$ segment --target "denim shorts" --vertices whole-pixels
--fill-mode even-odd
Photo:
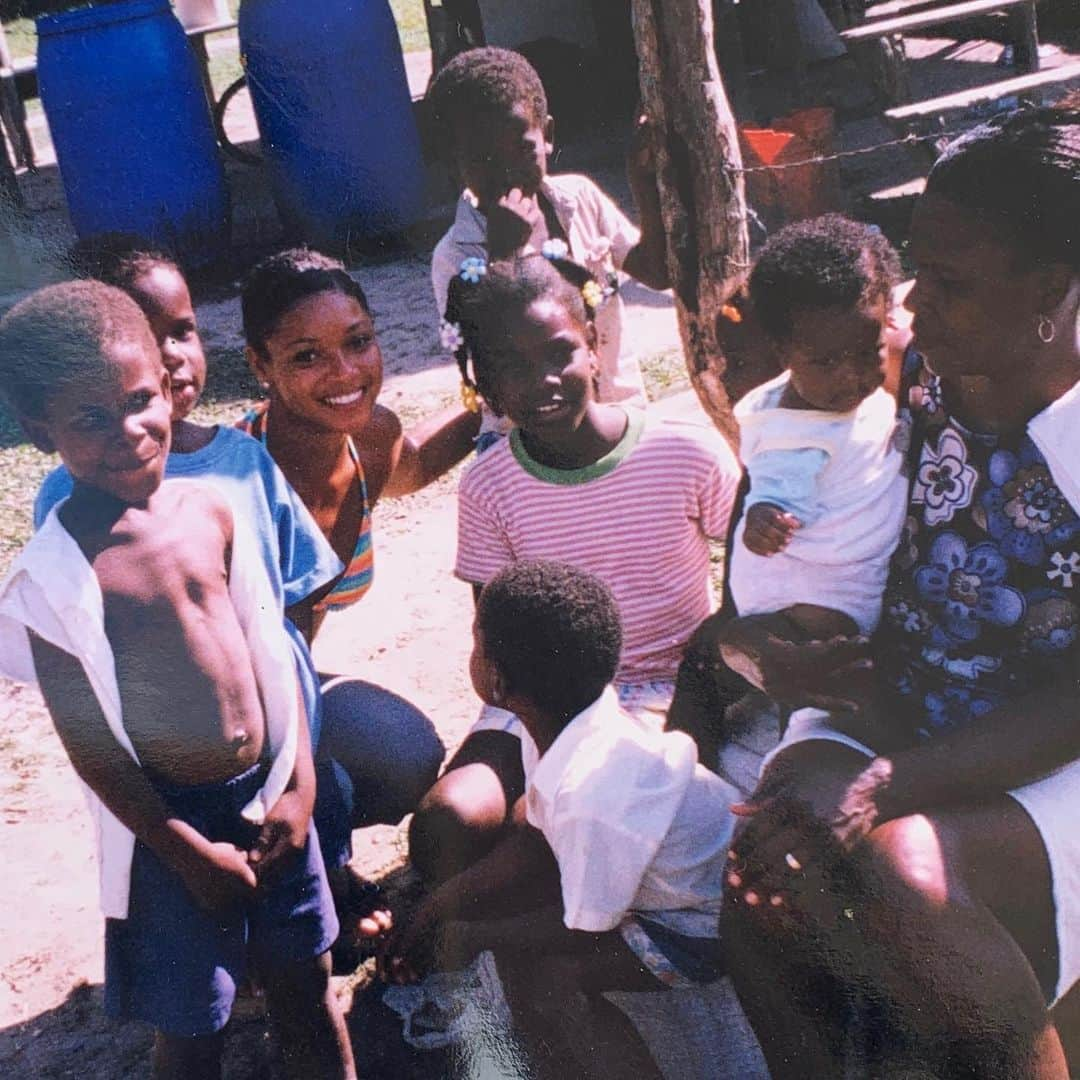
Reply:
[[[313,825],[304,849],[268,883],[260,884],[255,898],[211,914],[199,907],[179,877],[146,847],[137,842],[132,864],[128,918],[106,920],[105,965],[105,1008],[111,1017],[145,1021],[163,1032],[180,1037],[206,1036],[222,1029],[229,1017],[238,985],[251,965],[263,970],[283,967],[322,955],[338,936],[338,925]],[[266,765],[257,765],[236,778],[219,784],[183,787],[155,782],[156,788],[174,813],[213,842],[228,842],[248,851],[259,832],[239,814],[265,781]]]

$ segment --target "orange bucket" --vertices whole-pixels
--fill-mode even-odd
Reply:
[[[747,199],[770,232],[790,222],[820,215],[836,208],[839,180],[835,162],[806,160],[830,155],[833,151],[834,117],[832,108],[817,107],[801,110],[776,120],[772,128],[739,127],[740,143],[745,168],[789,165],[772,171],[751,172],[746,175]],[[805,165],[789,166],[799,161],[808,161]]]

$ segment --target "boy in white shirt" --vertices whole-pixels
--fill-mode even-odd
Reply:
[[[476,692],[487,703],[515,711],[536,745],[522,744],[527,788],[517,809],[518,828],[487,856],[432,892],[408,927],[391,943],[383,962],[384,977],[402,981],[414,975],[429,936],[451,920],[469,920],[452,937],[467,952],[494,948],[519,1032],[531,1052],[542,1042],[566,1075],[647,1077],[660,1075],[632,1025],[601,994],[610,990],[643,990],[713,981],[721,974],[717,924],[736,790],[698,764],[693,740],[681,733],[663,733],[621,711],[611,685],[622,645],[618,610],[610,591],[598,578],[563,563],[524,561],[509,566],[486,584],[477,606],[470,671]],[[558,871],[558,892],[545,887],[545,872]]]

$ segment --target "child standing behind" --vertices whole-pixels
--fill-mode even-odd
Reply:
[[[448,310],[460,320],[458,358],[464,375],[494,411],[516,425],[510,437],[477,459],[460,484],[456,576],[478,588],[509,564],[523,559],[558,558],[599,576],[616,596],[623,624],[623,648],[614,679],[623,707],[662,726],[686,642],[713,608],[709,539],[725,537],[739,473],[734,456],[718,432],[698,425],[648,419],[640,410],[595,401],[595,309],[601,302],[596,281],[576,264],[533,255],[489,267],[476,284],[455,280]],[[422,872],[438,878],[470,861],[494,842],[522,788],[521,725],[508,710],[486,709],[438,784],[427,795],[412,825],[412,856]]]
[[[244,522],[214,489],[178,480],[162,484],[170,440],[170,381],[148,322],[131,297],[99,282],[75,282],[43,289],[14,307],[0,323],[0,388],[38,448],[59,453],[75,482],[71,495],[56,508],[20,555],[0,590],[0,664],[6,674],[38,683],[71,762],[86,786],[100,841],[102,905],[106,920],[106,1007],[113,1016],[145,1020],[156,1028],[154,1071],[157,1076],[219,1076],[222,1034],[249,951],[258,964],[289,1075],[354,1076],[351,1049],[330,980],[327,950],[339,931],[311,821],[315,780],[306,725],[298,717],[298,685],[280,608]]]
[[[540,76],[522,55],[508,50],[489,47],[466,51],[449,62],[434,79],[426,97],[434,125],[443,135],[447,160],[465,187],[452,226],[435,248],[432,263],[433,288],[440,316],[445,312],[450,283],[468,257],[488,262],[533,250],[558,254],[584,265],[612,297],[596,319],[599,400],[647,403],[637,359],[622,350],[622,302],[617,292],[620,270],[653,288],[667,288],[665,243],[657,193],[645,152],[636,148],[629,159],[628,176],[642,224],[640,232],[592,181],[581,175],[547,176],[547,158],[552,146],[553,126]]]
[[[735,407],[750,486],[732,543],[728,584],[739,616],[757,616],[788,640],[818,640],[872,633],[879,619],[889,563],[904,521],[908,482],[903,471],[903,440],[897,436],[897,402],[883,387],[883,365],[893,289],[900,275],[897,255],[880,231],[835,214],[783,228],[761,249],[748,284],[756,316],[786,371],[750,392]],[[712,763],[724,711],[747,691],[746,682],[720,665],[716,672],[717,699],[693,721],[687,712],[692,699],[700,708],[706,695],[677,696],[671,722],[698,735],[702,760]],[[753,658],[725,654],[723,658],[753,679]]]
[[[598,578],[563,563],[522,561],[508,567],[488,581],[477,604],[470,672],[475,690],[484,701],[514,709],[530,736],[522,823],[501,846],[429,895],[412,923],[391,942],[383,963],[384,977],[403,982],[417,975],[431,936],[454,924],[444,935],[466,953],[493,948],[516,1025],[538,1075],[637,1078],[661,1075],[633,1026],[602,994],[611,990],[645,991],[710,982],[723,974],[717,932],[725,861],[732,833],[734,789],[698,764],[692,740],[680,733],[664,733],[620,710],[611,681],[620,659],[620,616],[613,594]],[[554,853],[559,882],[558,899],[547,905],[535,892],[524,913],[511,895],[522,888],[517,856],[531,834]]]

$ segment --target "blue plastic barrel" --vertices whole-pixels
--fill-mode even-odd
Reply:
[[[425,176],[397,28],[387,0],[327,0],[299,6],[294,0],[243,0],[238,17],[241,50],[272,189],[283,222],[289,232],[318,245],[339,247],[355,236],[371,237],[400,230],[417,220],[423,207]]]
[[[37,20],[39,85],[75,231],[81,238],[111,232],[131,233],[169,246],[190,265],[207,264],[225,252],[228,244],[229,205],[224,173],[197,64],[167,0],[122,0],[116,3],[41,17]]]

